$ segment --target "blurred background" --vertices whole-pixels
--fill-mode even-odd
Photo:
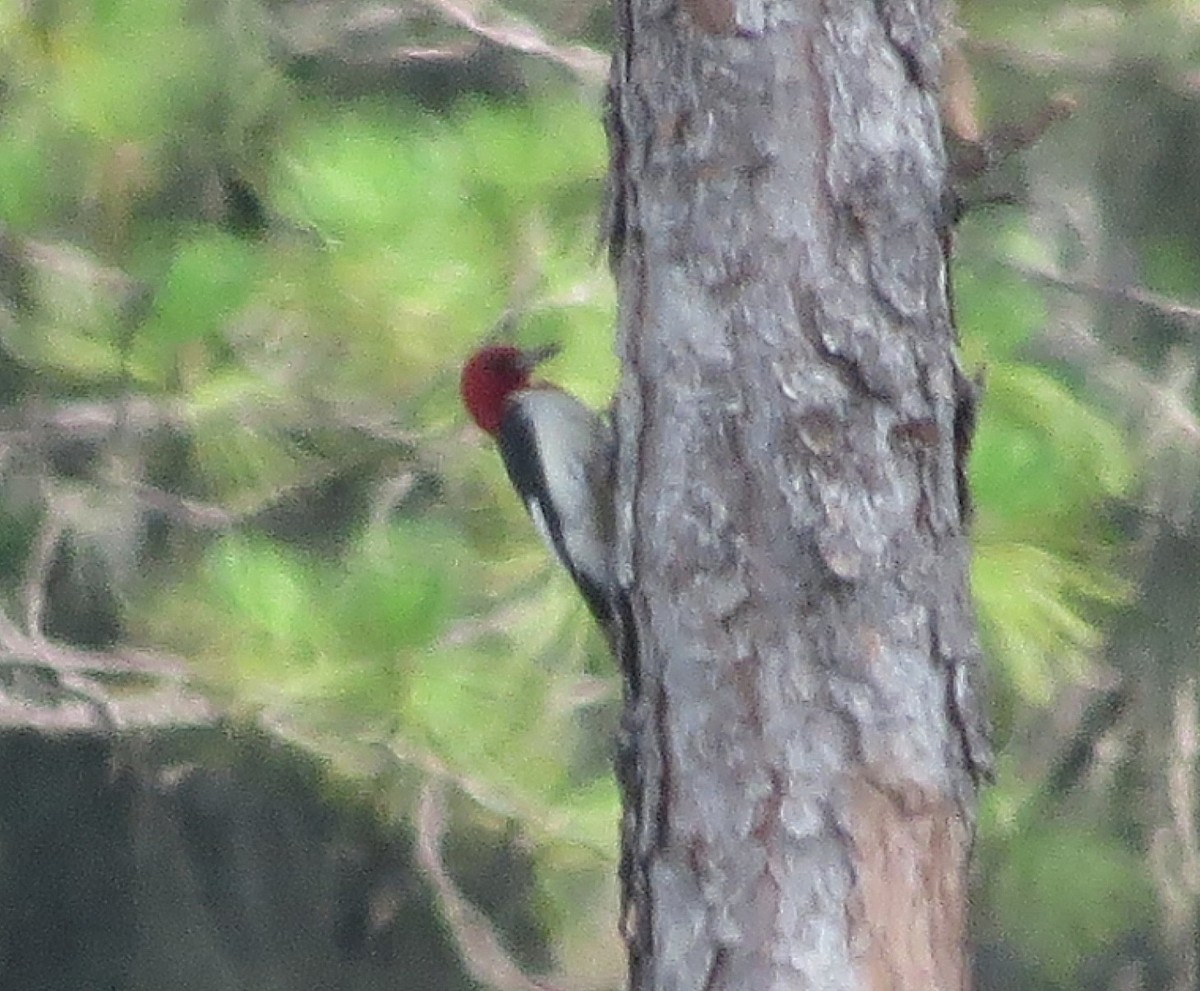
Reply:
[[[534,974],[565,990],[621,987],[615,880],[617,800],[608,758],[620,687],[585,611],[539,545],[486,442],[464,422],[455,392],[460,359],[507,312],[521,341],[566,344],[549,373],[599,406],[612,388],[614,294],[598,240],[606,153],[600,121],[611,17],[605,2],[426,0],[0,0],[0,986],[14,990],[528,988]],[[1196,989],[1199,894],[1197,651],[1200,622],[1200,424],[1196,412],[1200,319],[1200,6],[1179,0],[1089,4],[963,0],[946,100],[953,144],[1022,148],[982,177],[958,236],[955,286],[965,365],[987,383],[974,460],[976,593],[991,671],[1000,779],[984,794],[973,903],[979,989]]]

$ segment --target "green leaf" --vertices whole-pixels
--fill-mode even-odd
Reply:
[[[954,272],[954,296],[956,315],[963,331],[965,359],[968,366],[989,365],[994,361],[1011,359],[1022,345],[1045,324],[1047,317],[1046,307],[1041,291],[1016,273],[993,266],[984,274],[968,263],[956,265]]]
[[[1035,528],[1044,522],[1047,537],[1067,523],[1066,516],[1094,515],[1094,506],[1106,499],[1117,499],[1128,490],[1133,474],[1125,440],[1117,429],[1079,399],[1049,373],[1033,366],[1003,363],[990,368],[986,377],[983,409],[970,464],[972,485],[982,508],[990,516],[1001,516],[1014,525],[1023,521]]]
[[[997,658],[1001,674],[1026,703],[1048,704],[1061,684],[1079,680],[1088,668],[1089,656],[1102,639],[1100,631],[1086,611],[1097,604],[1115,605],[1128,594],[1125,585],[1103,568],[1083,566],[1035,545],[986,541],[977,541],[972,570],[972,583],[986,645]]]
[[[256,248],[233,236],[212,232],[205,232],[181,243],[156,295],[154,320],[143,333],[165,342],[176,343],[215,333],[233,312],[245,304],[260,277],[260,263]]]
[[[990,886],[994,893],[996,935],[1014,944],[1026,964],[1054,986],[1076,987],[1080,967],[1131,935],[1153,926],[1154,899],[1142,860],[1096,830],[1059,824],[1028,830],[1010,844]]]
[[[401,651],[428,646],[446,624],[452,599],[449,566],[463,551],[447,534],[438,533],[427,527],[403,525],[382,532],[370,531],[343,565],[345,573],[334,594],[332,608],[334,623],[343,634],[348,650],[381,662]]]
[[[313,610],[316,594],[312,569],[302,558],[265,539],[231,537],[217,543],[206,556],[202,574],[216,601],[238,620],[238,632],[260,637],[266,642],[289,649],[311,637],[316,615]]]

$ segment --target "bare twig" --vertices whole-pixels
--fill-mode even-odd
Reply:
[[[1192,400],[1196,364],[1185,354],[1167,364],[1165,373],[1155,379],[1134,362],[1115,353],[1092,333],[1085,315],[1066,308],[1062,317],[1045,328],[1039,338],[1052,357],[1076,365],[1139,423],[1143,442],[1138,446],[1151,470],[1145,470],[1142,497],[1158,518],[1170,520],[1179,525],[1190,516],[1200,459],[1200,424]],[[1134,287],[1119,287],[1008,262],[1007,267],[1029,279],[1067,290],[1083,298],[1115,300],[1154,309],[1192,329],[1200,329],[1200,308]]]
[[[386,53],[390,59],[398,63],[413,62],[462,62],[480,50],[481,46],[479,42],[473,41],[434,47],[427,46],[423,47],[399,46],[389,49]]]
[[[460,42],[429,46],[379,45],[378,38],[401,34],[414,22],[414,6],[391,3],[367,4],[354,8],[342,3],[309,3],[300,17],[293,16],[278,28],[288,48],[297,54],[334,51],[342,62],[369,64],[380,62],[437,61],[469,58],[482,46]],[[587,83],[598,84],[606,77],[608,58],[602,53],[582,45],[552,44],[540,29],[494,4],[474,4],[443,0],[424,0],[424,5],[455,26],[466,29],[475,38],[503,48],[546,59],[563,66]],[[377,42],[364,50],[364,41],[373,39]]]
[[[190,726],[211,725],[219,719],[219,713],[208,701],[175,685],[124,697],[115,696],[93,681],[79,679],[64,684],[66,691],[46,705],[23,696],[0,683],[0,728],[31,728],[49,732],[110,731],[128,728],[139,729],[160,726]]]
[[[1034,48],[1024,44],[1017,44],[987,39],[969,38],[964,41],[964,46],[973,57],[990,60],[1015,67],[1032,74],[1068,73],[1078,79],[1092,79],[1106,77],[1112,72],[1115,56],[1111,49],[1094,45],[1080,50],[1087,54],[1071,53],[1052,47]]]
[[[1156,432],[1184,438],[1192,445],[1200,446],[1200,421],[1192,409],[1186,382],[1155,381],[1133,362],[1112,352],[1077,319],[1059,322],[1042,333],[1041,340],[1050,345],[1054,357],[1071,363],[1097,378],[1117,393],[1121,400],[1153,423]],[[1012,262],[1004,262],[1005,267],[1029,279],[1081,294],[1109,299],[1116,298],[1139,305],[1152,306],[1180,320],[1200,320],[1200,309],[1136,289],[1107,286]]]
[[[1187,398],[1169,382],[1155,381],[1136,364],[1114,353],[1078,322],[1071,321],[1046,330],[1040,339],[1048,345],[1054,357],[1074,364],[1106,386],[1130,410],[1153,424],[1156,432],[1186,441],[1189,446],[1200,449],[1200,423]]]
[[[417,746],[409,746],[399,740],[386,747],[389,755],[405,763],[419,768],[432,780],[452,783],[484,809],[508,818],[519,817],[521,812],[516,803],[496,791],[483,780],[454,772],[448,765],[433,753]]]
[[[1010,157],[1035,145],[1051,126],[1071,116],[1077,108],[1077,101],[1069,95],[1060,94],[1053,97],[1042,107],[1026,118],[1000,126],[981,135],[975,141],[963,137],[951,149],[951,168],[956,184],[971,180],[996,170]]]
[[[570,839],[577,847],[591,850],[598,858],[607,859],[612,855],[610,850],[581,840],[574,834],[570,814],[553,814],[545,808],[523,800],[520,795],[508,794],[480,777],[472,776],[452,767],[434,753],[420,746],[397,738],[382,747],[382,756],[419,770],[430,779],[452,785],[482,808],[494,814],[535,825],[540,835]],[[284,736],[295,736],[281,720],[272,721],[268,715],[266,722]]]
[[[1059,319],[1052,320],[1036,339],[1042,356],[1071,364],[1085,374],[1092,385],[1116,408],[1124,412],[1140,437],[1137,448],[1142,464],[1140,497],[1155,519],[1181,525],[1191,516],[1197,482],[1200,477],[1200,421],[1192,403],[1194,363],[1188,355],[1167,362],[1165,373],[1153,377],[1136,363],[1120,355],[1098,339],[1091,329],[1088,314],[1077,307],[1064,307]]]
[[[202,725],[214,722],[219,716],[211,703],[186,688],[186,663],[168,655],[136,650],[89,651],[27,635],[0,607],[0,727],[30,727],[50,731],[112,730],[160,725]],[[159,683],[155,687],[119,695],[109,689],[112,677],[149,677]]]
[[[32,642],[11,619],[1,606],[0,609],[0,654],[20,654],[32,650]]]
[[[46,501],[44,518],[31,550],[24,583],[24,608],[25,628],[28,635],[34,642],[41,642],[44,638],[43,628],[44,608],[49,573],[65,527],[64,513],[57,499],[50,497]]]
[[[140,483],[132,486],[132,493],[143,506],[184,525],[200,530],[212,530],[222,532],[233,529],[242,519],[241,515],[223,506],[185,498],[147,484]]]
[[[14,445],[43,447],[46,441],[103,441],[119,431],[142,435],[159,430],[182,431],[189,425],[182,405],[140,396],[129,396],[108,402],[72,402],[49,407],[33,403],[0,414],[0,442]]]
[[[1200,329],[1200,306],[1192,305],[1140,287],[1105,284],[1013,262],[1006,262],[1004,266],[1035,282],[1107,300],[1129,304],[1151,309],[1163,316],[1180,324],[1190,331]]]
[[[1084,82],[1099,80],[1111,82],[1113,75],[1123,68],[1118,45],[1111,41],[1073,44],[1071,51],[1049,46],[1036,47],[1025,43],[1013,43],[993,39],[967,38],[963,44],[974,60],[987,61],[1014,68],[1032,76],[1065,75]],[[1167,59],[1155,64],[1140,60],[1125,64],[1143,74],[1149,68],[1156,83],[1185,98],[1195,99],[1200,91],[1200,83],[1195,72],[1177,71]]]
[[[494,927],[482,912],[465,898],[450,876],[442,859],[441,846],[445,831],[445,801],[441,786],[429,780],[422,789],[416,819],[416,851],[418,864],[435,892],[443,916],[460,950],[460,956],[472,978],[481,984],[503,991],[551,991],[555,986],[543,980],[527,976],[506,951]]]
[[[497,4],[483,4],[486,14],[453,0],[424,0],[425,4],[439,12],[452,22],[497,45],[531,55],[542,57],[566,67],[586,82],[598,84],[606,78],[609,60],[604,54],[582,45],[563,46],[550,43],[537,27],[506,11]]]
[[[397,507],[407,498],[416,483],[417,475],[409,470],[383,480],[375,488],[370,502],[369,527],[376,532],[385,528]]]
[[[1167,762],[1167,795],[1170,821],[1157,829],[1151,841],[1149,861],[1164,915],[1164,928],[1174,951],[1172,991],[1188,991],[1195,988],[1199,972],[1195,932],[1197,917],[1197,898],[1200,894],[1200,825],[1197,821],[1195,779],[1200,748],[1197,709],[1197,680],[1189,677],[1177,688],[1174,708],[1172,749]]]
[[[7,662],[32,663],[60,674],[83,673],[92,676],[123,676],[152,678],[157,680],[184,681],[187,675],[186,663],[183,659],[159,652],[126,648],[107,651],[91,651],[74,648],[52,641],[46,640],[36,644],[31,641],[17,645],[16,651],[4,644],[4,655],[0,655],[0,665]]]
[[[144,285],[120,269],[105,264],[89,252],[72,244],[25,239],[23,243],[24,259],[41,271],[81,286],[85,286],[118,300],[128,299],[146,290]]]
[[[329,418],[321,422],[327,423],[331,421],[341,427],[386,444],[407,447],[416,445],[422,438],[417,432],[403,428],[395,423],[393,418],[355,410],[347,404],[330,403],[321,407],[321,415]]]
[[[0,687],[0,728],[33,729],[43,732],[75,732],[98,728],[95,707],[82,700],[49,706],[36,705],[24,700],[10,698],[4,690]]]
[[[36,666],[60,677],[82,674],[90,676],[139,676],[171,681],[183,681],[188,669],[184,660],[164,653],[128,648],[99,651],[76,648],[44,638],[33,638],[20,629],[4,609],[0,606],[0,667],[11,665]]]

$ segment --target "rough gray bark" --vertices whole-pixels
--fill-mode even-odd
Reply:
[[[613,202],[611,232],[626,372],[618,402],[625,565],[639,631],[638,669],[629,682],[620,775],[625,796],[622,876],[631,988],[680,991],[905,988],[929,990],[966,988],[965,889],[979,777],[988,760],[971,681],[979,659],[969,595],[963,464],[972,418],[972,390],[955,363],[944,254],[949,220],[937,99],[939,11],[933,0],[791,0],[617,0],[618,36],[610,97]]]

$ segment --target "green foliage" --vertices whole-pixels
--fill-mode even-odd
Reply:
[[[1003,847],[1003,856],[994,858],[994,870],[989,879],[990,894],[1001,926],[991,936],[1006,939],[1050,987],[1062,988],[1078,986],[1081,968],[1112,948],[1114,934],[1153,924],[1153,893],[1138,855],[1098,830],[1062,824],[1045,824],[1024,832]]]
[[[1103,640],[1101,618],[1130,599],[1132,587],[1116,570],[1126,549],[1112,517],[1134,489],[1134,461],[1127,437],[1056,372],[1028,360],[1024,351],[1048,321],[1048,309],[1041,290],[995,262],[998,248],[1010,257],[1041,264],[1040,247],[1012,222],[989,220],[965,224],[963,260],[955,268],[955,295],[966,363],[982,373],[982,405],[969,469],[976,508],[972,581],[984,645],[990,663],[996,728],[1002,746],[1030,722],[1029,712],[1058,703],[1067,687],[1092,679]],[[1152,897],[1137,852],[1102,828],[1041,819],[1038,792],[1010,761],[1003,761],[998,783],[987,793],[982,811],[984,939],[1000,943],[1048,988],[1078,987],[1087,966],[1122,934],[1152,923]]]
[[[967,363],[982,372],[982,406],[970,464],[972,486],[977,505],[974,539],[973,584],[983,632],[1000,689],[1027,704],[1048,705],[1062,684],[1085,677],[1101,637],[1096,622],[1100,610],[1125,599],[1128,587],[1112,572],[1118,534],[1104,519],[1104,508],[1118,505],[1131,488],[1133,472],[1128,445],[1120,431],[1051,372],[1022,358],[1022,348],[1046,321],[1046,307],[1039,288],[994,264],[984,272],[969,260],[955,267],[955,296]],[[1005,243],[1017,258],[1037,250],[1020,230],[992,222],[986,230],[990,241]],[[968,244],[976,231],[965,231]]]
[[[204,230],[192,238],[178,242],[169,268],[160,279],[155,297],[153,314],[139,326],[135,339],[134,361],[138,377],[150,384],[165,388],[172,383],[170,373],[181,346],[191,342],[217,342],[226,330],[230,319],[249,301],[261,277],[261,251],[232,235]]]
[[[414,654],[428,648],[451,616],[451,575],[443,565],[459,556],[451,538],[429,526],[408,525],[365,536],[337,562],[322,560],[263,538],[227,537],[209,548],[194,580],[171,590],[148,620],[163,637],[187,642],[209,677],[234,687],[237,702],[281,716],[323,704],[339,718],[360,720],[383,737],[412,691]]]
[[[1033,366],[1006,363],[991,370],[972,466],[972,480],[981,501],[972,579],[985,634],[1003,677],[1025,702],[1050,703],[1060,680],[1083,678],[1101,635],[1094,624],[1094,606],[1113,605],[1125,598],[1125,585],[1110,572],[1115,532],[1095,514],[1106,498],[1112,505],[1127,491],[1132,475],[1124,443],[1117,431],[1048,374]]]

